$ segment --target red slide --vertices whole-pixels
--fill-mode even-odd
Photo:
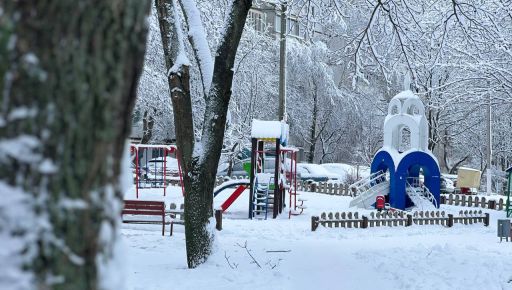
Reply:
[[[221,206],[221,208],[223,212],[227,210],[232,203],[236,200],[247,187],[246,185],[240,185],[232,194]]]

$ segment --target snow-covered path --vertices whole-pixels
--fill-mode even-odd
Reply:
[[[183,227],[177,225],[173,237],[162,237],[159,232],[160,227],[155,225],[123,225],[123,235],[126,246],[127,286],[131,290],[154,289],[361,289],[512,289],[508,282],[512,275],[512,243],[500,243],[495,232],[495,219],[504,215],[491,210],[491,227],[485,227],[481,224],[467,225],[456,225],[452,228],[444,228],[438,225],[388,228],[352,229],[326,229],[321,227],[315,232],[310,231],[310,214],[318,215],[323,211],[346,210],[351,198],[309,193],[303,193],[308,200],[308,214],[288,220],[286,214],[275,220],[247,220],[247,198],[245,194],[234,205],[230,213],[226,213],[223,223],[224,230],[217,233],[216,249],[208,262],[196,269],[190,270],[186,268],[185,247]],[[257,266],[242,247],[247,241],[247,248],[262,267]],[[179,195],[172,195],[165,200],[179,201]],[[460,208],[446,206],[442,209],[454,211]],[[219,203],[226,198],[218,197]]]

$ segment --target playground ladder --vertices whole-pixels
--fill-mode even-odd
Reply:
[[[420,208],[422,210],[433,209],[437,209],[437,202],[432,193],[425,186],[421,187],[412,186],[408,181],[406,187],[406,192],[409,197],[416,207]]]
[[[373,173],[369,176],[358,181],[350,186],[349,188],[351,191],[353,196],[356,197],[366,192],[371,188],[380,182],[385,181],[386,177],[386,173],[382,171],[378,171],[374,173]]]
[[[254,193],[253,198],[253,218],[261,218],[267,219],[269,209],[273,208],[273,190],[270,190],[270,186],[273,182],[273,177],[268,178],[266,181],[261,181],[259,176],[256,176]]]
[[[390,188],[390,184],[388,180],[384,180],[379,183],[372,185],[374,186],[366,187],[365,191],[362,192],[358,195],[350,202],[349,206],[352,207],[356,206],[362,208],[371,208],[375,202],[377,196],[382,195],[388,195]],[[376,180],[377,178],[372,179],[370,175],[370,180]],[[379,177],[383,177],[380,174]]]

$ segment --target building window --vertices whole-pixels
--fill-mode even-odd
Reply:
[[[264,21],[265,21],[263,13],[258,11],[250,10],[248,15],[249,21],[255,30],[260,32],[264,30]]]
[[[299,35],[299,25],[297,20],[295,19],[288,19],[287,24],[287,33],[292,35],[297,36]]]
[[[294,19],[288,18],[287,21],[286,25],[287,29],[286,28],[286,33],[290,35],[299,36],[299,24],[297,20],[298,19]],[[274,26],[275,28],[275,32],[281,32],[281,16],[276,14]]]
[[[280,15],[277,15],[276,13],[275,21],[274,25],[276,33],[277,32],[281,32],[281,19]]]

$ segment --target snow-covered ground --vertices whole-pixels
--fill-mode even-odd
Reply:
[[[467,225],[456,225],[452,228],[445,228],[439,225],[364,229],[324,228],[320,226],[317,231],[311,232],[310,217],[324,212],[335,211],[347,211],[351,198],[304,192],[301,197],[308,199],[305,214],[289,219],[286,213],[274,220],[247,220],[248,202],[247,190],[224,214],[223,231],[217,232],[214,253],[206,263],[195,269],[187,269],[186,260],[184,230],[183,226],[176,226],[173,237],[161,236],[161,227],[157,225],[123,225],[122,233],[125,246],[127,274],[126,284],[130,290],[175,289],[373,289],[512,289],[512,260],[507,259],[512,255],[512,243],[500,243],[496,235],[496,219],[505,217],[503,212],[491,211],[491,227],[485,227],[481,224]],[[169,187],[167,197],[162,197],[162,190],[142,190],[140,199],[182,203],[181,188]],[[215,198],[215,203],[218,207],[228,196],[230,192],[224,192]],[[443,210],[457,212],[462,208],[442,205]],[[245,244],[261,267],[255,263],[245,249]],[[124,198],[133,199],[135,194],[131,192]]]

